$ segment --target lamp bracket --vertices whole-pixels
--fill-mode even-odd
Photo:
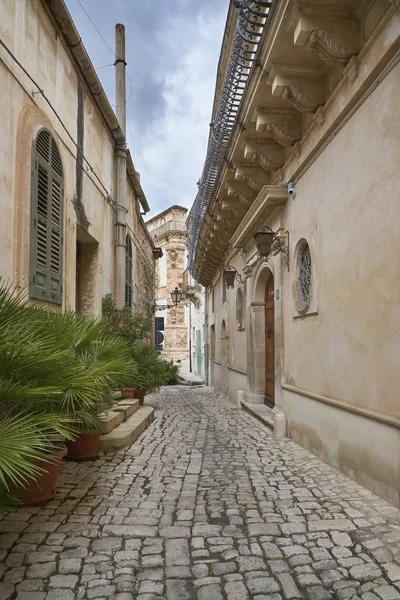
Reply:
[[[235,279],[241,283],[243,285],[247,284],[246,283],[246,280],[242,280],[241,276],[240,275],[236,269],[232,266],[230,265],[227,270],[234,271],[235,271],[236,275],[235,274]]]
[[[154,311],[161,311],[166,310],[172,308],[176,308],[176,305],[174,304],[170,305],[155,305],[154,307]]]

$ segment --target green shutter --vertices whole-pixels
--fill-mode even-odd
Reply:
[[[62,265],[63,243],[63,175],[61,158],[56,143],[48,130],[42,129],[37,138],[34,153],[34,161],[32,177],[32,197],[31,216],[32,220],[31,239],[30,297],[57,304],[62,304]]]

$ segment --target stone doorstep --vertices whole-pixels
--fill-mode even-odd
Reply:
[[[128,399],[120,401],[112,410],[107,412],[100,416],[100,417],[103,422],[102,433],[104,434],[108,434],[121,424],[122,422],[128,418],[138,410],[140,405],[139,400],[135,399]]]
[[[274,431],[274,417],[272,409],[263,404],[250,403],[241,401],[242,408],[247,412],[252,415],[265,425]]]
[[[101,435],[99,449],[106,452],[112,450],[129,446],[135,442],[143,432],[144,432],[154,419],[154,407],[144,406],[137,410],[134,414],[108,434]]]

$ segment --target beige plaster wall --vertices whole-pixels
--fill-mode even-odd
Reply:
[[[294,223],[290,223],[292,253],[298,240],[304,238],[312,241],[315,252],[315,268],[317,272],[314,289],[318,299],[318,314],[299,318],[293,318],[294,305],[291,290],[295,273],[285,274],[284,318],[285,322],[284,359],[286,380],[297,387],[387,415],[399,415],[400,377],[400,262],[394,249],[400,247],[400,231],[398,226],[400,215],[399,193],[400,179],[400,129],[393,125],[400,121],[400,105],[397,100],[400,83],[400,67],[399,63],[361,107],[297,184],[297,194],[293,203]]]
[[[400,433],[398,429],[360,415],[345,411],[295,393],[284,390],[284,400],[285,412],[288,419],[288,434],[292,439],[308,449],[325,461],[344,472],[359,482],[394,504],[400,505],[399,487],[400,475]]]

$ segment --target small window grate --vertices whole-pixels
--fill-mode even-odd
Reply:
[[[304,303],[308,303],[311,295],[312,278],[312,274],[311,255],[308,243],[303,249],[301,253],[299,267],[299,279],[300,287],[301,299]]]

